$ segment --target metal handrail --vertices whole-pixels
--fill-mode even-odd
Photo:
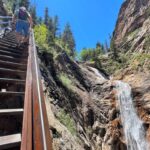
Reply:
[[[52,150],[52,141],[50,135],[49,129],[45,103],[43,89],[42,91],[41,77],[40,73],[38,60],[36,48],[34,38],[34,34],[32,30],[30,37],[29,48],[28,65],[26,83],[25,100],[24,113],[23,126],[22,135],[22,139],[21,150]],[[30,140],[33,142],[26,142]],[[31,119],[32,117],[32,121],[31,123]]]

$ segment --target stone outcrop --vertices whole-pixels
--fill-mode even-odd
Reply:
[[[126,0],[121,7],[118,19],[114,33],[114,40],[117,47],[126,52],[128,50],[136,52],[145,52],[149,53],[150,48],[149,44],[150,46],[150,0]]]

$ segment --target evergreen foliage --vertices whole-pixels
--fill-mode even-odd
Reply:
[[[98,57],[101,56],[104,52],[104,46],[102,45],[98,42],[97,41],[96,48],[91,49],[93,48],[83,48],[83,49],[80,54],[80,60],[83,61],[96,61],[100,58]]]
[[[48,27],[49,21],[49,11],[47,6],[45,9],[44,24]]]
[[[115,43],[114,38],[112,36],[110,46],[110,50],[113,54],[113,59],[116,60],[118,59],[117,49]]]
[[[30,9],[30,13],[32,17],[33,23],[35,26],[37,23],[37,19],[36,10],[36,6],[31,6]]]
[[[56,38],[58,30],[59,30],[59,17],[56,15],[53,20],[53,31],[52,31],[54,38]]]
[[[69,50],[69,51],[66,52],[70,55],[68,56],[70,56],[74,58],[75,56],[75,46],[76,46],[74,37],[69,23],[67,23],[64,29],[62,36],[62,41],[65,48]]]

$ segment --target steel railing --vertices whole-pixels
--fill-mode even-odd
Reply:
[[[27,70],[26,85],[25,97],[23,123],[22,137],[21,150],[52,150],[52,140],[50,136],[50,132],[49,129],[45,103],[43,90],[42,87],[40,71],[39,66],[37,53],[34,39],[34,35],[33,30],[30,35],[29,49],[28,64]]]

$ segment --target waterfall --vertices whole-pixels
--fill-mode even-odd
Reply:
[[[124,132],[127,144],[127,149],[130,150],[148,150],[148,144],[145,138],[145,131],[143,126],[143,122],[141,121],[137,115],[136,111],[134,107],[133,100],[131,94],[131,87],[126,83],[124,83],[120,81],[116,81],[115,84],[117,92],[117,97],[119,101],[120,109],[121,118],[124,130]]]
[[[97,77],[101,79],[106,80],[106,78],[103,74],[98,71],[98,69],[91,67],[87,67],[89,68],[94,72]]]

